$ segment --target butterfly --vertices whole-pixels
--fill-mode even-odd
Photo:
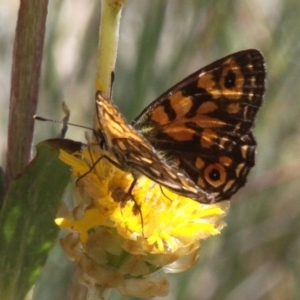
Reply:
[[[197,71],[175,85],[151,103],[130,125],[110,99],[105,98],[99,90],[96,94],[96,107],[98,119],[97,135],[103,148],[111,153],[117,159],[112,161],[117,166],[132,173],[134,180],[130,190],[142,174],[163,187],[202,203],[211,203],[229,199],[240,188],[245,185],[247,175],[255,163],[256,143],[252,131],[257,112],[262,104],[265,91],[266,71],[264,57],[258,50],[250,49],[232,54],[220,59]]]

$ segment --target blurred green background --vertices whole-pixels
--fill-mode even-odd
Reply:
[[[249,177],[248,184],[232,198],[231,210],[226,218],[227,226],[220,235],[203,242],[199,262],[190,270],[181,274],[168,275],[172,289],[166,300],[184,299],[197,300],[222,299],[226,300],[285,299],[300,299],[300,240],[298,232],[300,225],[300,157],[300,0],[250,0],[246,1],[214,0],[150,0],[128,0],[122,14],[120,40],[113,95],[114,100],[130,122],[149,103],[172,85],[203,66],[230,53],[249,48],[261,49],[266,58],[268,73],[268,89],[264,105],[258,115],[255,130],[258,146],[257,163]],[[100,5],[100,0],[50,0],[41,79],[38,114],[59,119],[63,116],[60,103],[65,100],[71,109],[71,122],[91,126],[94,112],[94,88]],[[4,165],[12,52],[15,26],[19,1],[2,0],[0,4],[0,115],[1,119],[0,138],[1,164]],[[35,123],[35,142],[54,136],[60,131],[59,124]],[[59,278],[56,285],[41,293],[40,300],[65,299],[65,281]],[[50,269],[51,274],[64,274],[58,267],[69,265],[65,256],[56,249],[53,253],[60,259]],[[67,137],[83,141],[84,130],[70,127]],[[118,293],[112,292],[111,299],[123,299]]]

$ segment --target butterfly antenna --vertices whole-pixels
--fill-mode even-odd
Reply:
[[[90,127],[85,126],[73,123],[62,121],[54,119],[42,117],[37,115],[35,115],[32,117],[36,120],[50,122],[58,123],[64,125],[68,125],[77,127],[90,130],[94,131],[94,129]]]

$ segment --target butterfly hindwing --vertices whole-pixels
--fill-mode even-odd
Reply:
[[[164,153],[173,164],[184,171],[197,185],[207,192],[213,195],[216,201],[228,199],[241,187],[245,184],[247,176],[255,161],[256,143],[252,133],[255,116],[262,103],[265,90],[265,81],[266,73],[263,55],[257,50],[245,50],[225,57],[201,69],[180,82],[166,92],[149,105],[132,123],[133,127],[143,134],[155,149]]]

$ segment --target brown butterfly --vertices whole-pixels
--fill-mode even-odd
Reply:
[[[255,161],[256,143],[252,133],[255,116],[263,101],[266,74],[264,58],[260,51],[251,49],[235,53],[218,60],[194,73],[174,86],[154,101],[129,125],[113,103],[98,91],[96,95],[97,112],[99,121],[98,133],[103,147],[114,155],[117,160],[112,162],[119,167],[132,173],[134,178],[131,190],[141,173],[161,185],[177,193],[191,198],[202,203],[210,203],[229,199],[237,190],[245,184],[247,176]]]
[[[97,92],[96,97],[97,109],[99,121],[99,126],[97,136],[100,137],[100,144],[104,148],[112,153],[116,157],[117,161],[112,161],[110,158],[106,157],[111,163],[124,170],[130,171],[136,180],[142,174],[156,182],[180,194],[206,203],[214,200],[211,196],[200,188],[183,172],[175,167],[171,167],[166,161],[139,132],[127,123],[125,119],[111,101],[102,96],[101,92]],[[129,195],[136,181],[134,180],[129,190]]]

